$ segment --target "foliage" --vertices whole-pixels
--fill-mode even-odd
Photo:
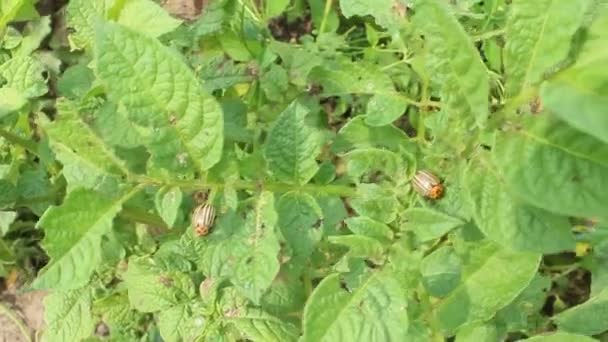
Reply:
[[[179,1],[127,0],[70,0],[63,9],[45,10],[33,0],[2,0],[0,8],[0,278],[20,273],[28,289],[47,290],[44,340],[287,341],[515,341],[608,341],[608,328],[608,101],[608,8],[605,1],[583,0],[410,0],[296,0],[290,1],[208,0],[198,12],[184,13]],[[421,168],[439,176],[444,197],[432,200],[412,191],[411,180]],[[190,223],[193,210],[204,201],[214,206],[216,216],[207,234],[197,234]]]

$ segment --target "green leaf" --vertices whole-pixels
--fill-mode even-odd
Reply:
[[[582,335],[572,334],[559,331],[551,334],[535,336],[521,341],[522,342],[581,342],[598,342],[598,340]]]
[[[437,309],[436,314],[442,328],[448,335],[453,334],[461,325],[477,322],[481,322],[490,318],[500,309],[504,307],[509,303],[522,291],[526,288],[536,273],[541,255],[529,253],[519,253],[490,246],[481,250],[478,263],[464,268],[462,282],[448,296],[443,299]]]
[[[408,103],[405,99],[401,97],[383,94],[375,94],[370,100],[367,105],[366,118],[366,123],[372,126],[383,126],[391,123],[399,118],[406,111]]]
[[[273,193],[263,192],[257,200],[256,208],[248,214],[245,221],[233,212],[227,213],[218,218],[213,230],[204,240],[198,239],[187,243],[193,243],[200,268],[207,276],[218,279],[229,279],[237,289],[254,303],[259,303],[261,297],[268,289],[277,275],[280,267],[278,258],[280,246],[276,232],[277,216],[274,206]]]
[[[68,2],[67,11],[67,26],[75,30],[69,36],[70,46],[74,49],[85,49],[92,48],[94,42],[96,30],[96,24],[105,18],[107,12],[112,6],[115,0],[99,0],[95,1],[83,0],[73,0]]]
[[[160,311],[158,315],[158,326],[163,340],[169,342],[177,342],[185,340],[194,340],[197,336],[197,334],[189,335],[192,316],[189,306],[185,304],[183,304]]]
[[[553,317],[553,318],[560,330],[586,335],[596,335],[608,330],[608,301],[608,289],[605,289],[582,304],[573,307]]]
[[[269,170],[277,179],[288,183],[305,184],[311,179],[318,170],[318,166],[315,159],[321,148],[322,139],[318,131],[310,126],[306,122],[306,117],[310,111],[309,109],[297,101],[294,101],[282,112],[271,129],[265,144],[264,154],[267,161]]]
[[[245,339],[253,341],[283,342],[298,341],[299,332],[296,326],[283,319],[273,316],[261,310],[253,308],[244,308],[225,316],[225,320],[229,323],[233,324]]]
[[[363,17],[368,15],[372,16],[377,24],[391,31],[399,29],[400,23],[405,22],[404,18],[400,16],[398,12],[395,8],[397,6],[406,6],[405,2],[392,0],[378,0],[374,1],[360,0],[340,0],[340,6],[343,15],[347,18],[354,16],[361,16]]]
[[[404,164],[398,154],[384,149],[372,148],[366,148],[364,149],[356,149],[344,155],[344,157],[347,161],[348,175],[358,183],[362,175],[376,171],[380,171],[395,180],[403,177]]]
[[[524,200],[538,207],[554,212],[570,216],[608,218],[605,204],[608,200],[608,145],[565,124],[547,117],[534,117],[525,129],[506,135],[497,146],[497,155],[508,178],[509,189],[518,194]]]
[[[158,37],[174,30],[181,24],[181,21],[172,17],[156,3],[150,0],[127,0],[122,8],[118,17],[117,22],[136,31],[146,34],[152,37]]]
[[[452,248],[448,246],[444,246],[425,257],[420,264],[421,269],[422,281],[429,294],[435,297],[444,297],[457,287],[461,279],[461,261]]]
[[[385,271],[375,271],[368,274],[357,287],[350,289],[343,287],[340,279],[340,275],[334,274],[327,277],[316,287],[304,310],[303,325],[304,334],[302,338],[302,342],[345,341],[404,341],[407,331],[408,323],[406,294],[403,287],[393,275]]]
[[[107,23],[98,33],[96,41],[97,74],[107,86],[111,97],[124,104],[129,114],[129,119],[140,125],[153,128],[152,141],[148,147],[153,157],[153,163],[161,168],[184,174],[207,170],[217,163],[221,156],[223,141],[223,122],[221,108],[214,98],[202,90],[192,72],[175,52],[165,47],[156,40],[117,25]]]
[[[42,244],[51,259],[49,263],[44,267],[32,284],[32,288],[39,289],[51,288],[58,289],[75,289],[85,285],[95,270],[101,263],[101,239],[104,234],[110,231],[113,219],[121,209],[122,205],[133,193],[113,199],[107,198],[90,190],[78,189],[68,194],[62,205],[58,207],[51,207],[41,218],[37,225],[45,230],[45,235]]]
[[[363,62],[356,63],[349,61],[342,60],[335,62],[327,61],[311,70],[309,77],[309,81],[322,86],[324,96],[334,96],[350,94],[378,94],[389,95],[397,97],[401,96],[396,90],[390,77],[385,73],[375,64]]]
[[[451,117],[456,117],[460,119],[474,118],[474,122],[479,126],[484,126],[488,116],[488,107],[489,81],[487,71],[476,48],[464,29],[450,11],[447,2],[440,0],[428,0],[417,5],[414,22],[424,35],[425,41],[431,53],[425,56],[429,72],[441,87],[442,108]]]
[[[8,87],[2,87],[0,90],[0,118],[19,110],[24,107],[28,103],[27,98],[23,97],[22,91],[18,90]]]
[[[346,223],[349,230],[358,235],[366,236],[377,240],[383,243],[387,243],[391,241],[394,235],[392,230],[386,225],[380,222],[374,220],[367,217],[351,217],[343,221]]]
[[[516,196],[512,189],[498,173],[498,169],[480,155],[478,160],[471,162],[466,172],[465,182],[468,200],[473,210],[473,217],[479,228],[489,239],[508,248],[524,251],[547,253],[553,253],[574,249],[574,238],[571,232],[569,220],[565,217],[558,216],[542,209],[531,206],[525,203],[526,198]],[[517,157],[511,154],[510,158],[518,158],[517,166],[526,165],[526,173],[534,169],[531,162],[524,163],[525,158]]]
[[[403,214],[407,221],[406,225],[409,229],[413,230],[417,238],[422,242],[433,240],[439,238],[457,227],[464,225],[463,221],[455,217],[447,215],[438,211],[427,208],[408,208]]]
[[[166,270],[157,265],[152,259],[145,257],[132,257],[129,261],[127,272],[124,275],[124,279],[128,292],[129,301],[136,310],[143,312],[154,312],[167,309],[180,304],[189,302],[195,295],[194,287],[190,278],[187,274],[171,270]]]
[[[32,99],[44,95],[47,91],[46,81],[43,76],[44,67],[40,62],[28,56],[23,56],[21,57],[15,57],[0,65],[0,79],[4,78],[6,82],[3,87],[11,88],[22,93],[22,96],[28,99]]]
[[[500,340],[498,332],[496,326],[490,323],[491,324],[473,325],[464,327],[457,333],[455,341],[458,342],[494,342]]]
[[[357,148],[371,148],[369,147],[385,148],[398,153],[401,147],[408,148],[408,137],[403,131],[391,125],[379,127],[372,127],[365,123],[365,117],[359,116],[350,120],[340,130],[337,137],[332,146],[332,151],[336,153],[345,152]]]
[[[26,56],[30,54],[39,48],[42,42],[49,33],[51,33],[51,16],[46,16],[37,19],[33,21],[28,22],[24,30],[24,37],[21,42],[20,46],[15,50],[15,56]]]
[[[0,209],[4,209],[12,207],[15,203],[19,194],[16,187],[9,181],[4,179],[0,179],[0,192],[2,195],[0,198]]]
[[[604,114],[608,104],[608,87],[606,81],[608,77],[608,72],[604,67],[608,62],[608,6],[603,15],[596,19],[588,32],[587,40],[584,45],[575,64],[543,84],[541,91],[543,105],[562,120],[576,128],[601,140],[608,144],[608,116]]]
[[[500,310],[495,316],[495,320],[498,324],[505,325],[508,331],[515,331],[528,329],[534,323],[537,318],[535,315],[540,315],[542,308],[546,301],[547,293],[551,288],[551,279],[537,274],[527,288],[514,300],[507,306]]]
[[[357,235],[342,235],[338,236],[328,236],[328,242],[344,246],[348,248],[348,252],[345,256],[348,258],[366,258],[372,260],[375,264],[380,264],[383,262],[384,246],[380,241],[370,237]]]
[[[168,186],[159,189],[155,197],[155,204],[156,208],[160,215],[170,228],[173,226],[178,216],[179,211],[182,201],[182,193],[179,187],[172,187]]]
[[[350,204],[360,216],[367,216],[375,220],[385,223],[391,223],[396,217],[399,204],[393,192],[376,184],[360,184],[357,189],[357,195],[351,200]]]
[[[248,72],[247,65],[242,63],[238,64],[222,55],[209,58],[203,62],[198,72],[202,81],[203,86],[207,91],[211,92],[218,89],[225,89],[239,84],[252,82],[253,78]]]
[[[284,68],[273,63],[268,71],[262,74],[259,81],[262,89],[267,98],[272,101],[279,102],[283,101],[284,97],[288,90],[288,74]]]
[[[525,0],[514,0],[511,8],[511,12],[508,18],[505,36],[506,44],[504,51],[504,62],[507,82],[506,92],[509,97],[517,96],[523,89],[539,84],[545,72],[567,57],[572,36],[580,26],[586,9],[589,3],[587,0],[574,0],[570,1],[550,0],[529,1]]]
[[[86,287],[68,291],[53,291],[44,298],[44,313],[46,324],[46,328],[42,336],[42,341],[54,342],[57,341],[79,341],[93,334],[95,321],[91,313],[91,308],[92,294],[90,288]]]
[[[313,252],[317,243],[319,242],[323,234],[320,224],[323,217],[322,211],[314,197],[304,193],[294,192],[290,192],[282,195],[277,204],[278,222],[282,235],[285,239],[291,256],[295,262],[303,264],[310,256]]]
[[[109,194],[114,194],[120,177],[131,174],[123,161],[117,157],[111,147],[107,146],[81,118],[75,108],[74,104],[65,100],[58,100],[56,105],[59,114],[56,120],[51,122],[41,115],[39,121],[49,138],[51,147],[57,158],[64,166],[63,173],[68,183],[68,191],[80,187],[102,191]]]
[[[0,211],[0,238],[5,235],[8,231],[11,225],[17,216],[17,212],[9,211]]]

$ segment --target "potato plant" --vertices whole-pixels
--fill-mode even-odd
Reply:
[[[457,341],[608,341],[608,3],[603,0],[163,0],[1,0],[0,15],[0,277],[17,273],[24,283],[20,291],[46,290],[45,329],[37,336],[46,341],[293,341],[312,342]]]

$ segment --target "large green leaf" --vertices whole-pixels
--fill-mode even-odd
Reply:
[[[115,193],[117,184],[122,176],[126,176],[130,174],[123,161],[117,157],[112,148],[106,145],[81,118],[71,102],[60,100],[56,104],[59,114],[57,119],[51,122],[41,116],[39,121],[49,137],[51,147],[55,153],[57,158],[63,165],[63,174],[68,183],[68,191],[74,188],[81,187],[103,191],[111,194]]]
[[[133,195],[133,191],[123,196],[115,198],[108,198],[90,190],[82,189],[77,189],[69,193],[61,206],[48,209],[41,218],[37,225],[44,230],[45,234],[42,244],[51,259],[49,263],[44,267],[32,284],[32,287],[37,289],[50,288],[66,290],[78,288],[85,285],[94,271],[101,263],[101,239],[103,235],[111,230],[113,219],[122,208],[122,204]]]
[[[189,301],[194,297],[195,293],[192,281],[188,275],[174,270],[166,270],[158,265],[154,260],[144,257],[140,258],[134,257],[129,260],[128,269],[124,275],[124,279],[128,292],[129,300],[132,306],[139,311],[144,312],[153,312],[167,309]]]
[[[444,246],[425,257],[422,261],[420,267],[421,269],[422,281],[429,294],[436,297],[443,297],[456,288],[460,282],[461,274],[461,261],[452,247]]]
[[[309,109],[298,101],[294,101],[281,113],[275,124],[270,131],[268,138],[265,143],[265,156],[268,163],[269,171],[278,179],[285,182],[299,184],[304,184],[308,182],[318,170],[318,166],[315,160],[317,154],[320,152],[322,140],[318,131],[306,123],[306,117],[310,111]]]
[[[206,275],[216,279],[229,279],[237,289],[254,303],[259,303],[261,297],[268,289],[277,275],[280,267],[278,258],[280,246],[276,232],[277,216],[274,206],[274,199],[272,193],[264,192],[258,197],[255,209],[248,213],[246,221],[232,211],[219,217],[212,231],[205,239],[185,240],[185,244],[193,244],[200,268]]]
[[[149,0],[127,0],[121,9],[117,21],[121,24],[139,32],[144,33],[152,37],[157,37],[172,31],[180,25],[181,21],[172,17],[162,8],[156,2]]]
[[[406,294],[404,288],[393,275],[385,271],[377,271],[369,273],[356,288],[348,289],[341,284],[340,275],[334,274],[327,277],[316,287],[307,304],[304,313],[303,333],[302,342],[345,341],[404,341],[407,332],[408,324]]]
[[[311,196],[307,194],[295,192],[290,192],[282,195],[277,204],[277,211],[279,215],[278,224],[282,235],[285,239],[293,262],[303,264],[310,256],[313,252],[317,243],[319,242],[323,234],[321,224],[323,217],[322,211],[315,199]]]
[[[488,104],[489,82],[487,71],[477,50],[461,25],[453,15],[447,2],[440,0],[428,0],[417,4],[414,22],[424,35],[430,54],[425,55],[427,65],[429,72],[440,86],[442,101],[445,105],[442,109],[451,117],[455,117],[460,120],[473,121],[468,119],[472,117],[477,125],[483,126],[488,117]]]
[[[465,224],[466,223],[457,218],[429,208],[408,208],[403,214],[407,221],[405,225],[405,228],[413,230],[419,240],[424,242],[439,238],[453,229]]]
[[[59,341],[79,341],[93,334],[95,322],[91,312],[92,293],[90,288],[86,287],[80,289],[65,291],[60,290],[51,292],[44,300],[46,328],[42,336],[42,341],[54,342]]]
[[[67,10],[67,26],[74,30],[69,36],[70,44],[72,48],[77,49],[92,48],[95,36],[95,25],[106,17],[106,13],[112,6],[115,0],[98,0],[94,1],[84,0],[73,0],[68,3]]]
[[[508,248],[512,248],[517,250],[544,253],[554,253],[574,249],[574,239],[567,218],[553,214],[545,210],[531,206],[513,192],[511,187],[501,177],[498,170],[489,159],[479,155],[478,159],[472,161],[467,170],[465,178],[466,191],[473,213],[473,217],[479,228],[489,239]],[[526,170],[530,170],[530,162],[523,163],[523,158],[517,160],[517,165],[527,165]],[[513,155],[512,158],[519,158]]]
[[[155,166],[183,174],[207,170],[217,163],[221,157],[223,137],[223,122],[221,108],[214,98],[203,91],[193,73],[184,63],[181,57],[173,51],[165,47],[156,40],[118,25],[108,23],[98,31],[96,42],[96,58],[98,75],[106,86],[111,97],[124,104],[128,111],[129,119],[138,124],[152,129],[152,140],[148,147],[153,157],[153,162]]]
[[[554,0],[513,0],[506,30],[506,44],[504,52],[504,60],[507,82],[507,95],[511,97],[518,95],[523,89],[535,85],[541,81],[544,73],[561,61],[567,56],[570,46],[570,39],[582,23],[583,15],[589,3],[589,0],[574,0],[570,1]]]
[[[536,274],[540,259],[540,255],[531,253],[520,253],[498,248],[490,245],[484,247],[478,251],[477,260],[472,264],[465,268],[461,284],[439,303],[436,314],[441,326],[446,333],[452,335],[461,325],[477,322],[481,322],[490,318],[499,310],[511,302],[519,293],[525,289]]]
[[[576,128],[608,143],[608,116],[605,111],[608,106],[608,69],[604,66],[608,65],[608,7],[602,13],[594,22],[588,32],[587,40],[574,65],[544,83],[541,90],[543,104],[562,120]]]
[[[560,329],[569,332],[587,335],[595,335],[608,330],[608,289],[604,289],[603,291],[589,299],[589,300],[582,304],[571,308],[553,317]]]
[[[337,137],[332,146],[332,150],[336,153],[345,152],[357,148],[370,148],[374,147],[381,148],[385,148],[398,153],[402,147],[408,147],[408,137],[403,131],[392,125],[377,127],[370,126],[365,121],[365,117],[361,116],[357,116],[346,123],[340,130]]]
[[[20,56],[9,60],[0,65],[0,78],[5,80],[3,87],[11,88],[20,92],[23,97],[30,99],[44,95],[47,91],[46,81],[42,74],[44,70],[43,64],[34,58],[27,56]]]
[[[244,338],[253,341],[284,342],[297,341],[299,334],[297,327],[286,320],[271,315],[261,310],[253,308],[244,308],[225,316],[226,322],[233,324],[242,334]]]
[[[524,129],[508,133],[497,144],[497,155],[508,179],[509,189],[520,196],[520,198],[538,207],[554,212],[572,216],[607,218],[608,188],[608,145],[557,120],[553,120],[549,117],[536,117],[529,120]]]

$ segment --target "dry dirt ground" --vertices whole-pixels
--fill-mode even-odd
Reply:
[[[42,301],[46,294],[44,291],[37,291],[20,293],[12,289],[10,289],[0,293],[0,342],[17,342],[36,341],[36,335],[42,328],[44,323],[43,312],[43,305]]]

